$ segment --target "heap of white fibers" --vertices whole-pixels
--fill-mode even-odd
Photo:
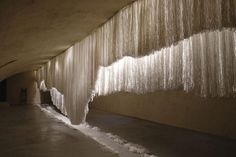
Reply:
[[[38,106],[39,108],[50,116],[57,119],[65,124],[69,127],[77,130],[90,137],[99,143],[103,145],[109,150],[114,153],[118,154],[121,157],[139,157],[137,156],[146,157],[155,157],[157,156],[148,154],[148,150],[141,146],[136,144],[130,143],[124,140],[117,136],[110,133],[106,133],[100,130],[99,128],[90,126],[89,124],[85,123],[78,125],[72,125],[67,117],[64,116],[54,110],[49,106],[48,105],[45,109],[39,105]]]
[[[148,63],[144,64],[141,58],[133,65],[129,63],[129,66],[138,66],[136,67],[129,67],[125,65],[125,68],[119,67],[122,70],[118,73],[123,75],[115,78],[108,76],[100,78],[99,87],[95,90],[100,94],[105,94],[117,91],[134,91],[139,93],[143,93],[148,91],[174,89],[180,88],[188,92],[193,91],[202,96],[226,96],[231,95],[235,84],[235,32],[229,29],[236,27],[236,0],[138,0],[120,11],[102,26],[88,36],[80,42],[75,44],[64,53],[54,58],[37,71],[38,77],[38,82],[44,80],[48,88],[54,87],[64,95],[64,105],[69,117],[74,125],[84,121],[88,107],[88,103],[91,98],[91,94],[95,87],[97,73],[100,66],[107,66],[126,56],[139,57],[148,55],[159,50],[160,54],[155,54],[143,58],[152,58],[149,62],[153,62],[150,69],[146,67],[151,65]],[[132,69],[132,73],[127,73],[125,70]],[[139,78],[135,78],[132,76],[143,76]],[[112,74],[105,71],[105,75]],[[131,74],[131,81],[127,80]]]
[[[138,93],[143,93],[161,90],[181,89],[187,92],[194,91],[197,95],[204,96],[228,96],[233,95],[236,90],[236,34],[235,30],[225,29],[221,31],[206,32],[194,35],[193,36],[167,48],[164,48],[158,51],[154,51],[149,55],[139,58],[125,57],[107,67],[99,67],[98,75],[95,87],[95,92],[99,95],[107,95],[115,92],[124,91]]]

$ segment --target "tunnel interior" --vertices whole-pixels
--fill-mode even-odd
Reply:
[[[40,1],[32,0],[12,1],[2,0],[0,4],[0,38],[4,39],[0,46],[0,81],[0,100],[0,117],[1,131],[9,133],[0,142],[0,156],[4,156],[8,153],[15,157],[18,152],[22,155],[41,152],[46,156],[56,155],[65,157],[69,151],[70,156],[94,156],[98,152],[106,156],[134,157],[138,156],[147,157],[202,157],[206,156],[223,157],[236,157],[236,14],[236,0],[113,0],[103,0],[96,4],[94,0],[54,0]],[[12,142],[9,137],[16,137],[16,143]]]

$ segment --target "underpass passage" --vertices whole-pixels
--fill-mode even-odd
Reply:
[[[89,112],[87,117],[87,121],[90,125],[95,126],[99,128],[103,131],[108,132],[128,141],[142,146],[149,150],[151,155],[153,154],[159,157],[236,157],[236,140],[229,139],[224,137],[216,136],[202,133],[185,129],[168,126],[139,119],[116,114],[114,113],[103,111],[92,107]]]
[[[37,106],[10,106],[6,104],[2,104],[0,107],[0,134],[1,132],[0,141],[0,156],[11,157],[65,157],[79,157],[77,156],[86,157],[114,157],[118,155],[116,155],[110,152],[103,146],[99,144],[93,140],[79,132],[70,128],[41,112]]]

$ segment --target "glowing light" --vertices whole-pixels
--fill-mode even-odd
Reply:
[[[232,87],[236,86],[234,80],[236,79],[233,73],[236,69],[234,68],[236,55],[234,53],[236,45],[234,42],[225,43],[221,41],[225,38],[234,39],[236,32],[229,30],[224,30],[222,31],[216,31],[201,33],[193,36],[180,42],[174,46],[155,51],[149,55],[140,58],[124,57],[111,65],[106,67],[100,67],[98,71],[98,75],[95,87],[95,93],[99,95],[107,95],[115,92],[124,91],[128,92],[143,93],[160,90],[170,90],[181,89],[187,92],[193,91],[194,90],[197,95],[206,96],[221,96],[232,95],[235,91]]]
[[[42,82],[41,80],[40,87],[39,86],[40,90],[45,91],[47,91],[47,88],[45,84],[45,83],[44,79]]]
[[[56,61],[55,66],[56,72],[60,71],[59,70],[59,65],[58,61]]]
[[[68,49],[66,53],[66,58],[67,62],[71,62],[72,61],[73,53],[73,47],[72,47]]]
[[[51,60],[51,66],[45,66],[38,70],[38,82],[44,80],[49,88],[56,87],[64,96],[64,104],[69,116],[73,123],[81,123],[85,119],[88,107],[88,103],[94,93],[96,78],[99,67],[101,66],[98,77],[98,86],[96,83],[96,92],[99,94],[106,94],[118,91],[127,91],[139,93],[149,92],[157,90],[172,90],[181,88],[187,92],[192,91],[201,96],[230,96],[236,88],[236,52],[235,47],[236,39],[235,30],[231,29],[235,27],[235,12],[229,12],[235,9],[233,5],[224,5],[221,0],[214,0],[214,3],[208,0],[189,1],[183,0],[139,0],[123,9],[101,27],[88,36],[80,42],[74,45],[64,53]],[[105,68],[125,56],[131,56],[139,59],[126,58],[113,66]],[[73,49],[73,57],[69,57]]]
[[[43,92],[48,91],[50,91],[50,94],[53,105],[55,105],[57,108],[58,109],[65,115],[67,115],[67,113],[64,103],[64,95],[60,93],[57,89],[53,87],[50,89],[47,88],[44,79],[42,82],[41,80],[40,86],[40,90],[45,91]]]

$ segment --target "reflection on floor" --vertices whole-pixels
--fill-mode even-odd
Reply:
[[[96,142],[90,138],[77,131],[70,128],[41,112],[37,106],[11,106],[4,104],[0,103],[0,157],[11,157],[114,157],[116,156],[101,145]]]
[[[103,146],[79,132],[68,127],[64,124],[42,113],[38,107],[34,106],[10,106],[5,103],[4,104],[0,103],[0,156],[13,157],[63,157],[73,157],[77,156],[86,157],[112,157],[117,155],[110,152]],[[93,109],[91,109],[88,116],[87,120],[90,125],[99,127],[102,131],[109,132],[122,138],[130,142],[141,145],[149,149],[150,153],[158,156],[159,157],[236,157],[236,140],[233,140],[225,138],[173,127],[158,124],[146,121],[128,117]]]
[[[209,135],[184,129],[177,128],[159,124],[137,119],[119,115],[95,109],[90,109],[87,120],[90,125],[99,127],[102,131],[109,132],[118,136],[130,142],[138,144],[143,146],[149,150],[151,154],[155,154],[159,157],[236,157],[236,140],[227,139],[227,138]]]

